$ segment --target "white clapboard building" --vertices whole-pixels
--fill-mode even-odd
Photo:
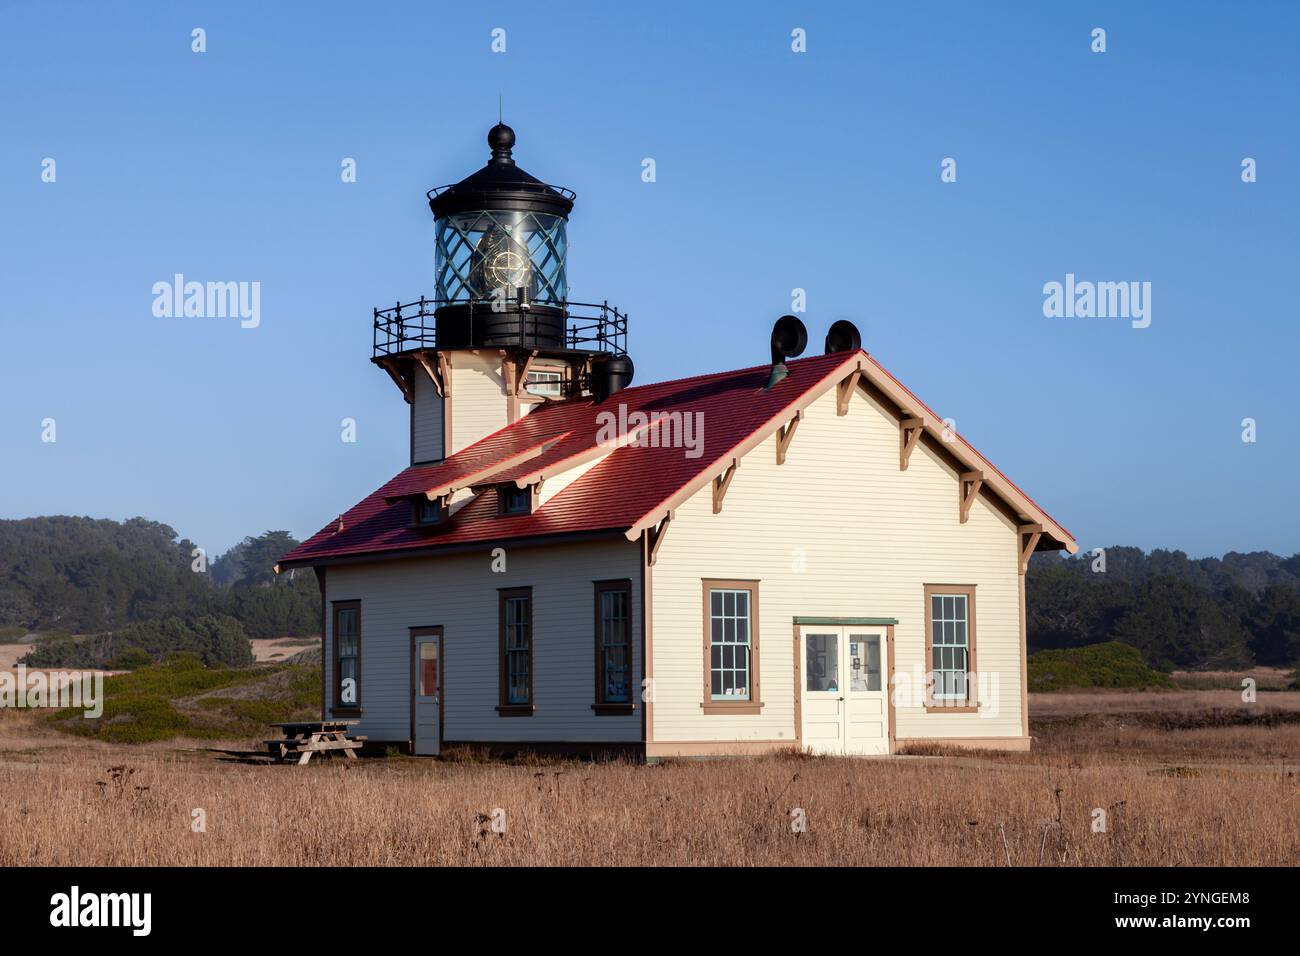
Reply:
[[[1025,569],[1035,550],[1077,550],[1071,535],[866,352],[847,322],[831,327],[824,354],[798,359],[807,338],[801,321],[785,316],[773,330],[771,364],[633,387],[625,316],[611,305],[570,302],[565,280],[566,232],[574,196],[524,173],[513,161],[514,132],[500,124],[488,134],[493,157],[484,168],[454,185],[429,191],[437,242],[435,297],[375,312],[374,362],[389,374],[410,409],[409,466],[282,559],[277,568],[314,567],[324,596],[322,716],[357,718],[356,733],[424,755],[465,744],[496,750],[622,751],[645,757],[751,754],[793,748],[832,754],[887,754],[918,744],[1027,749]]]

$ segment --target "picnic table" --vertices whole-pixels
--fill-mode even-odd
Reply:
[[[362,747],[367,738],[363,736],[348,736],[348,728],[360,722],[355,719],[335,719],[329,720],[286,722],[270,725],[280,729],[283,736],[278,739],[265,741],[271,757],[278,762],[283,762],[296,755],[298,765],[307,764],[314,753],[340,751],[349,759],[356,760],[356,751]]]

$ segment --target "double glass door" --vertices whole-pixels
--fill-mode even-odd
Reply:
[[[804,626],[801,633],[802,666],[802,737],[804,746],[814,752],[833,754],[888,754],[887,657],[889,651],[885,628],[841,626]]]

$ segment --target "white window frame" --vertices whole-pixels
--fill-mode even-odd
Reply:
[[[927,619],[929,659],[927,663],[928,673],[935,677],[930,697],[935,703],[941,705],[964,704],[972,699],[971,681],[973,670],[973,631],[972,622],[973,590],[932,588],[928,593]],[[950,676],[961,675],[962,691],[949,690]],[[959,658],[965,666],[957,666]],[[940,659],[947,665],[940,667]]]
[[[733,588],[710,588],[710,668],[709,681],[711,702],[751,702],[753,698],[753,632],[752,593],[749,589]],[[714,674],[730,674],[735,678],[743,673],[745,694],[717,694],[712,691]],[[733,648],[733,661],[731,667],[717,666],[712,663],[713,647]],[[744,668],[736,666],[735,649],[744,647]],[[743,642],[737,637],[727,638],[727,625],[731,624],[731,635],[738,635],[743,622],[745,634]],[[727,598],[732,598],[732,612],[727,612]],[[742,599],[744,604],[743,615],[739,610]]]
[[[525,390],[531,395],[552,398],[563,398],[564,372],[559,369],[541,368],[543,369],[530,369],[527,373],[525,383]]]

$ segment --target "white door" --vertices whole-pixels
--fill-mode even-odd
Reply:
[[[843,753],[845,695],[840,681],[842,653],[841,643],[842,633],[840,628],[816,628],[803,630],[803,652],[801,656],[804,663],[802,708],[802,737],[805,748],[817,753]]]
[[[885,664],[888,653],[887,635],[884,629],[846,627],[845,631],[846,697],[845,752],[851,754],[885,754],[889,753],[888,734],[887,672]]]
[[[887,701],[888,643],[885,628],[824,626],[801,627],[802,695],[801,705],[802,737],[804,747],[816,753],[837,754],[888,754],[888,705]]]
[[[412,726],[414,737],[414,752],[418,755],[438,755],[440,751],[441,724],[442,660],[442,637],[440,629],[422,629],[412,634]]]

